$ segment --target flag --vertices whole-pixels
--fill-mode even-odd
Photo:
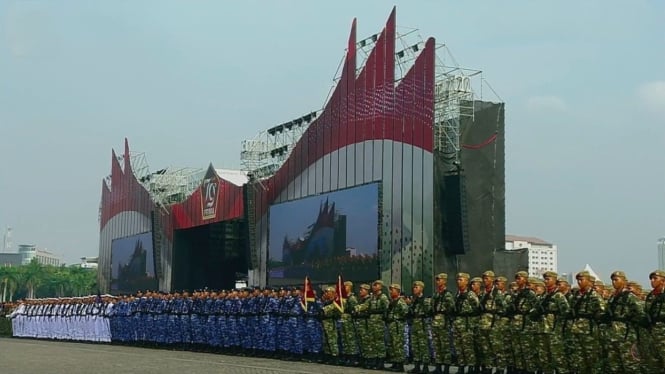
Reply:
[[[307,312],[308,308],[308,302],[314,302],[315,298],[310,278],[306,275],[305,279],[303,291],[301,298],[301,305],[305,312]]]
[[[338,275],[338,279],[337,281],[335,294],[336,294],[335,298],[333,302],[339,311],[343,313],[344,311],[344,305],[348,297],[345,286],[344,287],[344,282],[341,275]]]

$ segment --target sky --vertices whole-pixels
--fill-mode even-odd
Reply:
[[[171,1],[3,0],[0,9],[0,227],[13,227],[13,245],[32,243],[61,255],[69,264],[97,254],[99,243],[99,208],[102,180],[111,170],[111,149],[121,151],[126,136],[133,151],[145,153],[152,171],[170,166],[238,168],[241,140],[254,138],[260,131],[323,106],[343,54],[353,17],[358,17],[358,39],[381,31],[393,5],[397,6],[398,33],[417,27],[421,35],[446,45],[461,66],[482,70],[484,78],[506,104],[506,213],[507,233],[540,237],[558,245],[560,272],[580,271],[587,262],[605,279],[618,267],[645,284],[649,272],[657,267],[656,240],[665,234],[665,29],[665,3],[658,1],[455,2],[434,0],[412,1],[255,1],[224,2],[215,0]]]
[[[357,254],[373,254],[377,253],[378,237],[378,203],[379,199],[378,182],[357,187],[340,190],[325,194],[313,196],[288,202],[272,205],[269,211],[269,237],[268,242],[270,259],[283,261],[283,243],[285,236],[291,242],[305,237],[309,227],[315,223],[320,209],[327,200],[330,208],[334,202],[336,212],[346,216],[346,248],[357,248]]]

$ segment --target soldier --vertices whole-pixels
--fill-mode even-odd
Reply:
[[[553,372],[556,370],[561,373],[567,373],[569,365],[567,359],[563,337],[563,328],[569,312],[569,306],[568,302],[557,286],[557,273],[550,271],[546,271],[543,276],[546,290],[544,295],[540,299],[535,315],[540,321],[542,328],[542,339],[538,343],[538,354],[541,359],[541,368],[547,372]]]
[[[475,352],[475,346],[474,337],[478,322],[478,316],[480,311],[479,302],[477,295],[468,289],[470,274],[461,272],[457,274],[456,278],[458,291],[455,298],[455,310],[453,322],[453,330],[454,344],[458,357],[459,373],[463,374],[465,366],[471,366],[470,371],[473,372],[472,367],[478,364]]]
[[[357,298],[353,292],[353,283],[347,280],[344,284],[347,296],[344,306],[344,311],[341,316],[341,337],[342,353],[345,358],[345,364],[349,366],[357,366],[359,363],[359,355],[357,333],[352,316],[353,309],[359,304]]]
[[[369,365],[380,370],[384,370],[384,363],[386,355],[385,337],[385,325],[383,318],[388,307],[389,302],[387,296],[382,292],[383,284],[382,280],[377,280],[372,283],[372,294],[369,301],[369,305],[368,309],[369,313],[368,325],[369,345],[368,349],[371,353],[369,358],[373,360]]]
[[[339,364],[339,357],[338,334],[336,325],[336,321],[341,315],[339,309],[335,306],[333,302],[335,298],[335,288],[331,287],[326,287],[322,298],[323,306],[321,315],[322,319],[322,324],[324,335],[324,342],[323,347],[324,353],[327,357],[327,362],[333,364]]]
[[[576,275],[579,291],[575,296],[571,310],[572,322],[570,326],[573,342],[572,357],[571,357],[573,369],[584,373],[597,373],[601,372],[602,364],[602,359],[600,355],[598,323],[604,313],[605,307],[605,303],[601,296],[594,291],[589,272],[587,271],[581,271]]]
[[[431,313],[431,299],[425,298],[423,293],[424,289],[424,282],[420,281],[415,281],[412,286],[413,296],[409,306],[409,315],[412,320],[411,335],[411,345],[415,367],[408,373],[429,373],[428,367],[430,356],[428,337],[429,323],[428,319]]]
[[[511,328],[511,334],[514,341],[515,363],[517,369],[527,371],[535,371],[537,363],[534,348],[532,323],[528,316],[536,305],[537,301],[535,293],[527,287],[528,272],[524,271],[520,271],[515,274],[515,281],[517,289],[512,298],[511,303],[508,307],[510,315],[512,315]]]
[[[495,325],[492,334],[498,337],[497,351],[496,358],[498,368],[496,373],[503,374],[503,368],[507,368],[509,373],[515,366],[515,352],[513,347],[516,343],[513,339],[511,328],[511,319],[512,315],[509,309],[514,295],[506,288],[507,278],[503,276],[498,276],[495,281],[496,287],[501,293],[503,300],[503,307],[497,311],[497,316],[495,320]]]
[[[479,322],[478,337],[478,354],[480,363],[483,367],[483,372],[491,372],[491,367],[497,367],[499,372],[503,372],[507,365],[504,351],[501,346],[501,337],[499,334],[500,330],[495,327],[498,319],[498,315],[504,312],[505,308],[503,294],[494,286],[495,274],[492,270],[487,270],[482,274],[483,288],[479,297],[480,307],[481,313]],[[501,361],[499,365],[498,361]]]
[[[473,291],[480,298],[481,290],[483,282],[482,278],[478,277],[473,277],[470,281],[471,291]]]
[[[369,306],[371,285],[366,284],[360,284],[358,304],[354,309],[353,314],[354,323],[358,332],[357,334],[359,342],[359,347],[361,358],[361,364],[363,368],[369,369],[371,365],[372,352],[370,351],[371,345],[368,320],[369,318]]]
[[[447,281],[448,277],[446,273],[438,273],[435,278],[436,289],[432,298],[432,312],[433,314],[431,327],[434,350],[436,359],[436,367],[433,373],[440,374],[448,374],[452,360],[452,351],[450,329],[451,327],[449,322],[453,315],[455,307],[455,302],[453,294],[447,288]]]
[[[648,365],[647,369],[651,372],[656,372],[665,367],[665,271],[661,270],[654,270],[649,276],[652,290],[647,296],[645,302],[646,321],[644,324],[648,329],[648,347],[650,348],[647,355]]]
[[[626,274],[622,271],[614,271],[611,276],[613,286],[615,290],[614,294],[609,298],[606,311],[606,318],[609,322],[611,328],[607,330],[607,359],[608,363],[607,368],[610,373],[623,373],[638,372],[640,369],[640,361],[633,353],[637,351],[638,337],[637,332],[638,324],[644,320],[645,315],[642,307],[637,298],[631,292],[626,289]]]
[[[398,284],[392,284],[389,286],[390,300],[386,316],[386,322],[388,333],[387,335],[389,340],[388,345],[391,348],[388,350],[387,359],[392,365],[389,370],[395,372],[404,372],[405,353],[404,346],[404,333],[406,321],[406,317],[409,310],[408,306],[401,295],[401,286]]]

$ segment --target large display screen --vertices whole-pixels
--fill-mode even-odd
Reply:
[[[304,276],[309,276],[313,283],[335,282],[339,273],[345,280],[360,281],[370,281],[378,278],[378,261],[379,187],[378,182],[360,186],[273,205],[269,211],[269,283],[273,285],[298,285],[303,282]]]
[[[155,290],[159,287],[155,272],[154,255],[152,237],[151,231],[127,237],[116,239],[112,241],[111,252],[111,291],[114,293],[134,293],[139,290],[143,291],[148,290]]]

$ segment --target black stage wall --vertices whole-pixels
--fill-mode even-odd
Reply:
[[[190,291],[206,288],[218,290],[234,288],[238,273],[246,273],[248,267],[246,255],[246,225],[244,220],[230,220],[174,231],[173,258],[173,272],[172,287],[174,291],[186,290]]]
[[[452,280],[457,272],[468,272],[472,276],[479,276],[484,271],[492,268],[494,250],[505,248],[505,137],[504,104],[479,101],[464,103],[461,107],[470,109],[460,117],[460,141],[459,164],[454,164],[454,155],[446,154],[439,150],[435,150],[434,171],[434,192],[439,198],[435,199],[434,226],[442,229],[435,231],[434,273],[446,272]],[[454,289],[454,280],[448,283]]]

